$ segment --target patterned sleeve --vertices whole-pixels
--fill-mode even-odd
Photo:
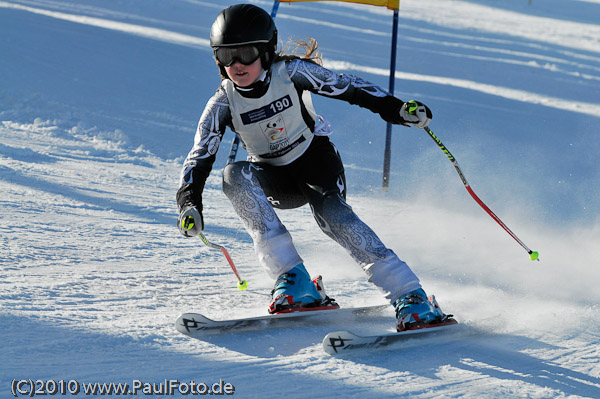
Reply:
[[[351,104],[357,105],[378,114],[387,122],[398,124],[402,122],[399,112],[404,102],[380,87],[354,75],[346,74],[337,74],[319,65],[299,59],[287,62],[287,70],[294,84],[301,89],[320,95],[346,101]]]
[[[228,100],[224,89],[220,87],[207,104],[202,114],[196,130],[193,147],[184,161],[181,176],[180,187],[177,193],[177,201],[180,208],[187,203],[201,207],[201,196],[205,182],[210,173],[226,127],[231,125],[231,117]]]

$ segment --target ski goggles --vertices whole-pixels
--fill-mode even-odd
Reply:
[[[244,65],[249,65],[256,61],[261,56],[261,49],[254,45],[244,45],[246,46],[234,47],[219,47],[214,50],[215,56],[219,63],[226,67],[229,67],[237,61]]]

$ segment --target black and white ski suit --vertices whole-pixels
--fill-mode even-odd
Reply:
[[[314,111],[310,97],[311,93],[342,100],[364,107],[378,114],[386,121],[397,124],[403,123],[399,113],[403,102],[379,87],[352,75],[335,73],[323,67],[301,59],[276,61],[262,80],[247,88],[237,88],[229,78],[224,80],[205,108],[198,125],[193,146],[184,163],[177,198],[179,206],[193,205],[202,211],[202,192],[227,126],[237,134],[248,153],[247,161],[235,162],[225,167],[223,174],[223,189],[253,240],[254,248],[260,263],[271,277],[275,278],[303,261],[294,247],[291,236],[272,208],[285,209],[296,208],[308,203],[321,230],[343,247],[365,271],[370,281],[380,288],[388,300],[393,301],[402,295],[421,287],[419,280],[406,263],[399,259],[393,251],[385,246],[371,228],[361,221],[346,202],[346,185],[343,165],[339,154],[327,136],[332,132],[328,122]]]

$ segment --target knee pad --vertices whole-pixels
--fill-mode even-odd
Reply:
[[[325,225],[329,226],[328,231],[333,226],[334,231],[338,225],[348,225],[352,223],[357,216],[354,213],[350,205],[347,204],[339,192],[333,190],[323,194],[318,201],[313,201],[311,204],[314,215],[320,226],[323,230]]]
[[[226,166],[223,171],[222,179],[223,191],[227,194],[231,187],[235,186],[239,186],[243,184],[244,180],[250,182],[254,176],[254,172],[260,170],[260,168],[254,165],[249,162],[243,161],[231,163]],[[259,180],[255,180],[256,184]]]

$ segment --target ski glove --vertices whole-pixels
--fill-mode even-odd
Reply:
[[[407,102],[403,104],[400,110],[400,116],[403,121],[405,121],[401,123],[406,126],[415,126],[419,128],[425,128],[430,122],[432,118],[432,113],[430,109],[424,104],[420,102],[412,100]]]
[[[204,227],[203,218],[202,214],[200,210],[194,206],[189,205],[182,208],[178,220],[178,226],[179,230],[184,236],[189,237],[195,237],[202,231]]]

